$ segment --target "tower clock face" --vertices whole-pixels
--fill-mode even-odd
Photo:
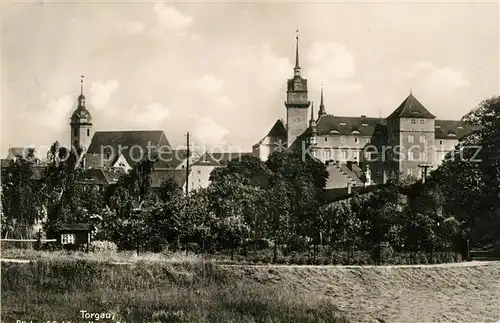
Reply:
[[[295,83],[295,90],[302,90],[302,84],[300,83]]]

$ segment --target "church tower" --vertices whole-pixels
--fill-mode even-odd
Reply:
[[[287,98],[285,104],[287,111],[287,147],[291,147],[297,138],[308,129],[308,108],[310,104],[308,100],[307,80],[301,77],[301,69],[299,63],[298,32],[297,29],[296,44],[296,57],[294,71],[294,75],[292,79],[288,79],[287,84]]]
[[[86,109],[85,102],[85,97],[83,93],[83,80],[84,76],[81,76],[81,92],[78,98],[78,104],[76,109],[73,113],[71,117],[70,130],[71,130],[70,139],[71,146],[81,147],[85,152],[89,147],[92,136],[92,118],[90,112]]]

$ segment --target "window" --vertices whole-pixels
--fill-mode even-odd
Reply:
[[[348,151],[346,150],[342,150],[342,160],[347,160],[348,158]]]
[[[325,136],[325,142],[329,141],[328,140],[327,136],[326,138]]]
[[[425,161],[427,160],[427,156],[425,151],[422,151],[420,154],[420,159],[421,161]]]
[[[90,129],[87,129],[87,136],[90,136]]]
[[[409,135],[408,137],[408,141],[409,143],[413,143],[414,141],[414,136],[413,135]]]
[[[356,161],[358,161],[360,158],[360,152],[358,149],[356,152],[355,150],[354,159]]]
[[[408,153],[408,160],[411,161],[415,160],[419,160],[419,153],[420,152],[416,151],[409,150]]]
[[[411,119],[411,124],[416,124],[416,122],[417,124],[416,119]]]
[[[420,142],[422,143],[426,141],[425,135],[420,135]]]
[[[413,176],[413,169],[412,168],[408,168],[407,171],[407,175],[409,176]]]
[[[425,124],[425,120],[424,119],[420,119],[420,124]]]
[[[371,161],[371,153],[369,151],[365,151],[364,154],[364,158],[369,161]]]
[[[78,134],[78,128],[74,127],[76,128],[73,128],[73,136],[77,136]]]
[[[440,141],[440,145],[443,145],[443,141],[441,139]]]
[[[75,244],[75,234],[62,234],[61,237],[61,244]]]
[[[356,143],[358,142],[358,138],[356,136],[354,139],[355,144]]]
[[[331,159],[331,150],[327,149],[329,150],[326,150],[326,159],[329,160]]]

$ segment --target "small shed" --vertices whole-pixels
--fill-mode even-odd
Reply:
[[[86,245],[87,252],[91,241],[91,236],[92,226],[89,224],[64,224],[60,226],[59,235],[59,242],[67,249],[75,249],[81,246]]]

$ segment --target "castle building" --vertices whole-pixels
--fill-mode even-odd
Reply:
[[[266,136],[253,146],[253,154],[265,161],[273,151],[285,148],[301,149],[321,161],[329,165],[330,178],[338,179],[326,181],[335,187],[359,186],[361,178],[364,185],[383,183],[391,176],[408,176],[415,179],[421,178],[424,166],[435,169],[444,160],[447,153],[453,150],[460,139],[476,129],[459,120],[438,120],[411,92],[395,110],[386,118],[361,116],[357,117],[328,114],[325,105],[322,86],[318,115],[314,117],[314,108],[308,97],[307,79],[302,76],[299,60],[299,44],[297,35],[296,40],[295,65],[292,78],[287,80],[287,88],[285,105],[286,111],[286,122],[280,119],[276,121]],[[312,117],[307,119],[309,109]]]

